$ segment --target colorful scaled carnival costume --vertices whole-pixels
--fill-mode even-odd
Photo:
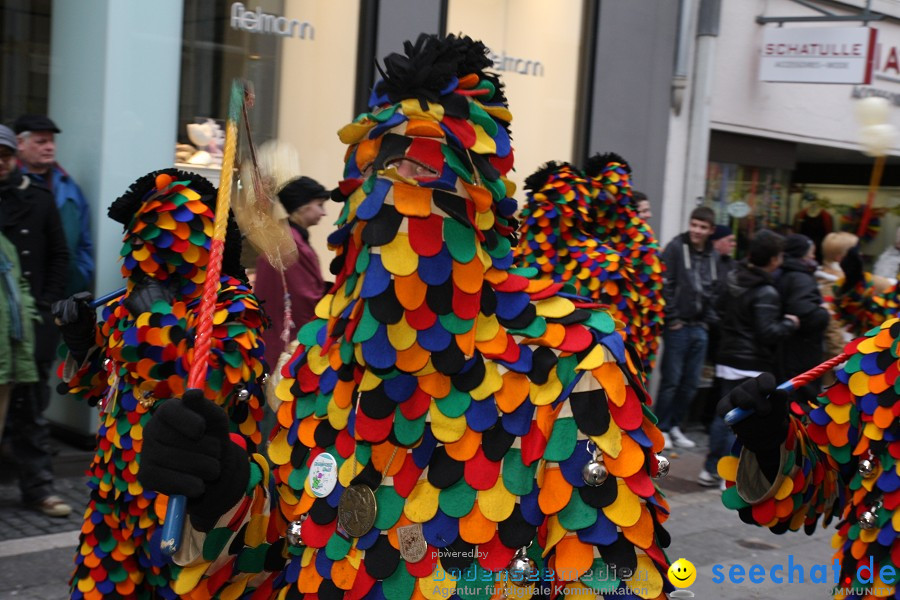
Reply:
[[[614,153],[594,156],[588,163],[590,177],[568,164],[550,162],[526,180],[528,199],[523,209],[519,243],[515,251],[517,265],[537,268],[541,276],[572,285],[576,294],[591,298],[609,307],[613,316],[625,324],[625,340],[634,345],[645,371],[651,369],[657,348],[663,314],[662,279],[663,266],[658,254],[658,245],[651,230],[634,212],[631,200],[630,167]]]
[[[757,426],[766,434],[753,436],[753,425],[734,425],[738,438],[731,455],[720,460],[718,472],[728,483],[722,500],[727,507],[738,510],[743,521],[765,526],[777,533],[803,528],[811,534],[820,515],[827,526],[835,516],[839,519],[832,543],[841,565],[839,588],[853,588],[860,593],[836,594],[841,598],[875,598],[864,590],[873,589],[879,597],[899,598],[896,573],[883,582],[879,574],[884,567],[900,570],[900,476],[897,471],[900,457],[900,431],[897,419],[900,409],[895,385],[900,375],[900,320],[890,317],[898,312],[890,294],[879,296],[872,294],[870,276],[861,272],[862,265],[858,255],[842,262],[850,282],[847,287],[834,286],[846,313],[875,326],[863,336],[849,343],[843,352],[851,357],[835,372],[836,382],[810,403],[792,402],[781,432],[778,419],[769,413]],[[753,409],[778,407],[778,391],[768,400],[762,399],[772,386],[754,392],[755,379],[743,393],[739,387],[733,394],[743,395],[744,403],[729,396],[720,405],[720,414],[734,406]],[[860,582],[858,575],[868,578],[871,559],[874,579]],[[741,426],[749,430],[742,439]]]
[[[190,585],[171,583],[179,578],[180,570],[159,553],[159,524],[166,512],[166,498],[143,488],[137,480],[144,426],[164,400],[183,394],[190,363],[214,217],[215,190],[209,182],[193,174],[167,169],[140,178],[109,210],[110,217],[125,225],[122,274],[127,278],[127,295],[106,305],[92,348],[81,365],[70,354],[63,372],[72,393],[101,408],[97,450],[88,473],[91,495],[83,523],[72,586],[72,598],[175,598],[174,585],[182,594]],[[232,432],[251,448],[262,441],[256,424],[262,415],[260,379],[265,371],[260,333],[265,321],[240,265],[240,235],[232,220],[229,228],[214,321],[211,357],[204,392],[208,399],[226,408]],[[165,290],[166,299],[157,299],[143,312],[129,299],[147,291],[147,282]]]
[[[618,588],[645,598],[665,598],[667,505],[653,482],[662,445],[638,371],[609,315],[592,304],[557,294],[563,285],[535,277],[535,269],[511,269],[514,232],[512,186],[505,177],[513,163],[508,127],[511,118],[497,77],[482,71],[490,65],[484,45],[466,38],[424,36],[385,60],[384,79],[375,86],[369,111],[339,132],[349,147],[340,195],[345,205],[334,234],[336,288],[317,306],[317,319],[300,330],[298,347],[277,390],[279,428],[268,447],[276,489],[269,523],[263,519],[267,488],[253,479],[267,474],[266,463],[256,456],[248,492],[208,532],[189,530],[178,560],[188,570],[206,569],[206,596],[234,597],[255,587],[254,598],[503,598],[508,566],[519,580],[532,559],[544,584],[559,584],[552,597],[568,593],[600,595]],[[164,424],[192,411],[173,403],[155,416],[146,430],[143,479],[171,489],[178,481],[163,474],[159,438],[172,431]],[[263,570],[253,582],[229,581],[235,564]],[[536,589],[530,582],[517,593],[529,598]],[[272,570],[283,550],[288,556],[276,573]]]

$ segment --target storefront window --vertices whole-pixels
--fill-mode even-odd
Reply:
[[[185,0],[178,132],[177,163],[187,163],[197,167],[219,168],[221,148],[220,137],[228,108],[229,92],[233,78],[248,80],[258,92],[256,106],[250,114],[250,121],[256,144],[275,137],[277,124],[279,68],[281,41],[285,35],[303,35],[302,23],[292,23],[283,17],[284,0],[261,0],[253,5],[252,10],[240,2],[225,3]]]
[[[790,207],[790,196],[788,192],[789,172],[783,169],[746,166],[730,163],[710,162],[708,168],[705,203],[716,212],[718,224],[730,225],[737,235],[739,253],[756,230],[765,228],[785,233],[791,225],[791,217],[798,207]]]
[[[51,0],[0,0],[0,97],[0,116],[6,124],[23,113],[42,114],[47,113],[50,52],[51,20]]]
[[[495,70],[502,76],[513,117],[512,130],[516,170],[511,177],[520,189],[516,196],[522,198],[521,185],[525,178],[548,160],[572,161],[576,110],[578,67],[583,0],[561,0],[554,2],[552,11],[545,0],[448,0],[447,33],[463,33],[483,42],[490,48]]]

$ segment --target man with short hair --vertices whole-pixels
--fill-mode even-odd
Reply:
[[[37,383],[21,384],[13,387],[7,428],[8,436],[16,465],[23,502],[28,506],[53,517],[66,517],[72,508],[53,493],[53,478],[51,456],[48,445],[49,427],[43,413],[49,402],[48,376],[55,354],[58,336],[49,311],[51,303],[63,297],[66,280],[66,268],[69,259],[60,218],[50,192],[19,172],[16,162],[17,139],[13,131],[0,125],[0,231],[16,246],[23,275],[28,282],[42,321],[35,324],[35,357],[39,379]]]
[[[720,267],[718,254],[713,250],[710,238],[715,226],[715,213],[708,207],[702,206],[694,209],[690,215],[689,230],[673,239],[666,247],[662,255],[666,270],[664,275],[663,294],[666,302],[665,313],[666,328],[663,333],[664,349],[660,367],[661,379],[655,410],[667,447],[693,448],[696,444],[681,432],[680,425],[689,408],[697,388],[708,343],[708,328],[719,320],[713,302],[716,291]]]
[[[56,161],[55,134],[62,132],[51,119],[42,115],[24,115],[15,120],[13,127],[18,139],[18,158],[21,171],[53,193],[63,226],[70,258],[67,283],[65,292],[66,296],[82,291],[91,291],[95,267],[91,234],[89,206],[80,188],[74,180]]]

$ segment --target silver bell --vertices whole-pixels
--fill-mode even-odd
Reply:
[[[530,587],[533,582],[529,578],[533,579],[536,569],[536,564],[526,553],[527,549],[523,547],[517,550],[515,555],[508,565],[507,570],[510,581],[515,585],[521,587]]]
[[[670,461],[663,455],[657,453],[656,457],[658,464],[658,469],[657,473],[656,478],[663,478],[667,476],[669,472],[670,468]]]
[[[291,546],[302,546],[301,536],[303,519],[299,519],[289,523],[286,534],[286,539]]]
[[[858,522],[861,529],[865,530],[869,530],[874,529],[877,525],[877,516],[875,512],[868,510],[862,514]]]
[[[858,472],[863,478],[867,479],[873,476],[875,472],[876,468],[875,462],[869,458],[865,458],[860,461],[858,465]]]
[[[239,401],[245,401],[249,399],[250,393],[248,389],[244,387],[240,389],[237,392],[236,396]]]
[[[602,462],[593,459],[585,464],[582,470],[582,476],[585,483],[590,486],[596,487],[604,483],[608,476],[608,472]]]
[[[259,379],[259,383],[264,387],[267,383],[269,378],[269,374],[268,373],[264,373]]]

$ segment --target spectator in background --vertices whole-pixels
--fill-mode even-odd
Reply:
[[[38,382],[38,373],[34,358],[34,324],[39,318],[27,281],[22,275],[17,252],[12,243],[0,233],[0,439],[2,439],[3,430],[8,412],[12,388],[15,384],[33,384]],[[0,153],[5,153],[6,148],[0,148]]]
[[[24,115],[15,120],[13,127],[18,139],[19,168],[35,181],[50,190],[54,197],[63,227],[69,253],[69,266],[65,292],[66,297],[78,292],[92,290],[95,266],[91,233],[89,206],[76,182],[56,161],[55,134],[62,132],[51,119],[42,115]]]
[[[0,126],[0,230],[16,248],[23,275],[28,282],[42,321],[36,328],[35,360],[38,368],[39,383],[18,384],[13,388],[6,437],[9,441],[16,465],[23,502],[28,506],[53,517],[66,517],[72,508],[53,493],[52,457],[48,446],[49,428],[43,413],[49,402],[48,379],[52,362],[55,358],[58,335],[49,311],[52,303],[63,297],[67,281],[66,272],[69,258],[62,226],[52,195],[43,187],[35,183],[18,170],[15,155],[18,145],[15,134],[8,127]]]
[[[272,321],[272,325],[262,333],[266,349],[265,355],[270,371],[275,369],[281,353],[287,344],[281,338],[284,327],[284,298],[286,293],[290,297],[293,324],[288,335],[288,343],[295,341],[298,329],[312,319],[316,305],[326,292],[318,257],[310,245],[308,229],[317,224],[326,213],[324,203],[330,196],[330,191],[310,177],[302,176],[284,185],[278,194],[278,198],[287,213],[292,235],[299,255],[298,260],[285,271],[286,291],[283,287],[280,273],[270,264],[263,254],[257,259],[254,292],[263,303],[263,308]]]
[[[715,375],[715,358],[717,354],[719,334],[719,326],[709,327],[707,349],[697,394],[697,407],[699,411],[699,420],[708,427],[715,415],[716,407],[722,396],[719,392],[719,382]],[[721,297],[727,277],[735,262],[733,255],[736,245],[736,238],[731,228],[725,225],[716,225],[710,238],[714,249],[719,256],[719,272],[718,281],[719,291],[716,297]]]
[[[898,278],[898,271],[900,271],[900,227],[898,227],[895,234],[895,240],[894,245],[884,250],[879,256],[875,264],[873,271],[873,275],[895,280]]]
[[[649,199],[647,197],[644,193],[633,189],[632,194],[632,198],[635,208],[638,217],[647,222],[653,216]]]
[[[780,351],[780,358],[777,362],[778,368],[775,372],[780,382],[806,371],[820,363],[823,357],[825,332],[831,318],[825,305],[814,274],[818,265],[815,259],[815,246],[811,239],[801,234],[792,234],[785,239],[784,260],[776,279],[776,284],[785,312],[797,316],[800,327],[783,340]],[[795,393],[803,400],[813,401],[818,394],[818,385],[810,384],[798,389]]]
[[[713,250],[710,238],[715,226],[713,211],[707,207],[697,207],[690,214],[689,230],[673,239],[666,247],[662,255],[666,270],[664,275],[663,294],[666,302],[665,311],[664,350],[660,366],[661,380],[655,411],[667,447],[676,446],[686,448],[693,448],[696,444],[682,433],[680,425],[690,407],[697,389],[708,342],[709,325],[715,325],[718,319],[714,304],[720,267],[718,254]]]
[[[723,284],[726,280],[727,271],[733,267],[734,259],[733,255],[737,245],[736,238],[732,229],[725,225],[716,225],[714,230],[710,238],[713,244],[713,249],[719,254],[720,260],[720,264],[725,270],[719,273],[719,279]]]
[[[821,253],[823,258],[822,265],[815,273],[821,294],[831,315],[825,334],[825,345],[823,359],[828,359],[841,353],[845,344],[855,337],[849,330],[848,325],[837,318],[837,312],[834,306],[835,285],[839,283],[845,276],[840,264],[850,249],[857,246],[859,239],[856,235],[846,232],[833,232],[826,235],[822,243]],[[822,384],[826,386],[831,382],[829,373],[823,377]]]
[[[799,319],[791,314],[784,314],[779,294],[774,284],[773,273],[782,264],[784,243],[783,237],[769,230],[759,230],[751,241],[747,260],[738,262],[727,278],[725,294],[722,299],[723,314],[715,375],[720,381],[720,392],[724,397],[744,381],[776,368],[778,344],[799,328]],[[728,453],[734,441],[734,435],[720,416],[715,416],[710,429],[710,448],[703,468],[696,481],[702,486],[718,486],[720,482],[716,466],[720,458]]]

